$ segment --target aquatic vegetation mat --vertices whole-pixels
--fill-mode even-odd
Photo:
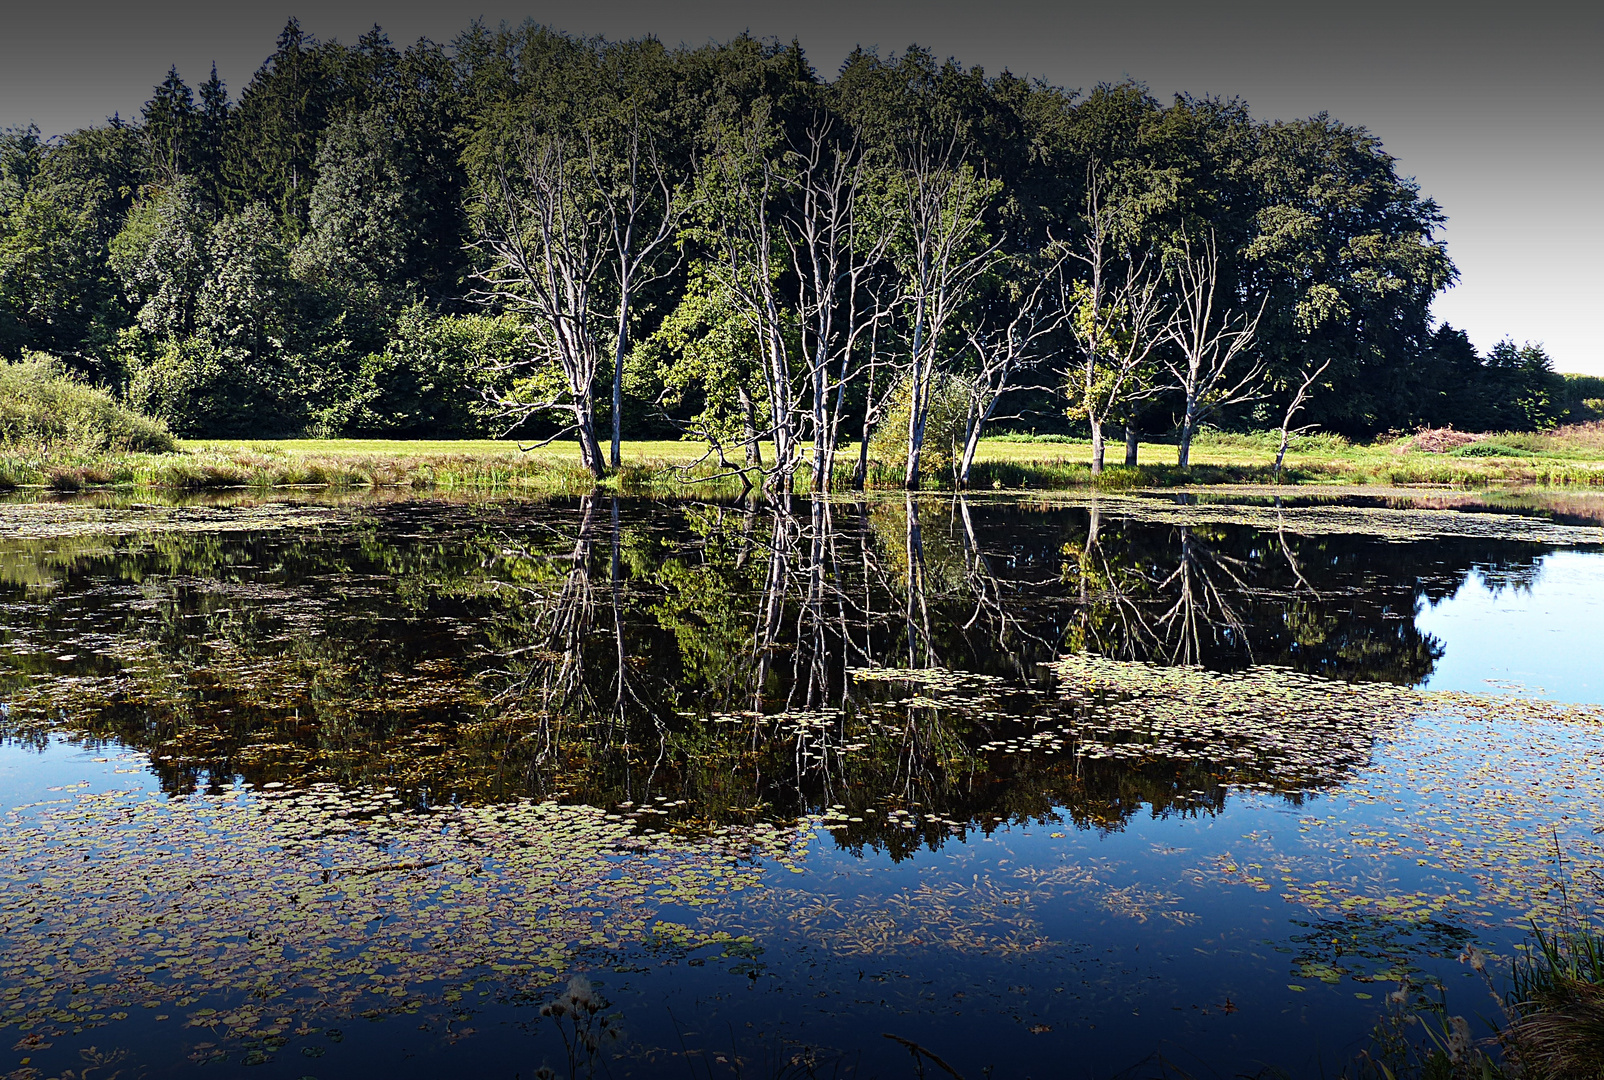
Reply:
[[[0,535],[10,540],[34,540],[92,536],[108,538],[155,532],[217,533],[312,528],[349,522],[352,516],[336,507],[284,502],[238,502],[215,505],[165,505],[142,503],[99,505],[87,502],[0,501]]]
[[[0,851],[0,1028],[77,1030],[124,1020],[136,1009],[231,1040],[288,1041],[310,1016],[325,1018],[470,1006],[476,994],[530,994],[554,983],[578,959],[621,963],[666,947],[676,954],[729,939],[656,918],[666,907],[689,910],[762,884],[765,865],[789,866],[807,850],[797,832],[761,825],[688,839],[663,833],[643,834],[624,816],[585,806],[527,802],[483,808],[408,807],[391,791],[349,794],[320,785],[306,790],[237,788],[174,798],[140,792],[67,790],[61,799],[13,810],[0,823],[8,840]]]
[[[1099,509],[1108,514],[1139,522],[1185,527],[1244,526],[1269,532],[1283,531],[1300,536],[1347,535],[1366,536],[1400,542],[1425,541],[1448,538],[1480,539],[1567,546],[1604,546],[1604,526],[1560,523],[1536,516],[1444,509],[1429,506],[1407,507],[1332,505],[1276,505],[1269,496],[1204,498],[1188,503],[1156,495],[1132,496],[1108,494],[1094,498],[1054,496],[1040,501],[1040,505],[1072,505]],[[1292,489],[1287,502],[1310,498],[1306,489]]]

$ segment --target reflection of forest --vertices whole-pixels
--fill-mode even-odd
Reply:
[[[1080,822],[1108,827],[1143,809],[1203,813],[1224,798],[1209,760],[1152,764],[1077,759],[1072,738],[1050,754],[1027,737],[1065,720],[1042,664],[1068,651],[1227,670],[1270,663],[1342,680],[1417,683],[1429,673],[1441,647],[1414,627],[1417,604],[1452,593],[1471,571],[1516,578],[1546,549],[1504,541],[1453,539],[1411,543],[1224,525],[1160,526],[1080,508],[1037,509],[999,500],[797,501],[789,505],[669,505],[591,498],[563,504],[413,504],[375,508],[347,526],[241,535],[173,533],[0,544],[10,734],[38,738],[54,726],[147,749],[167,786],[179,789],[239,774],[258,781],[310,777],[415,790],[431,798],[563,797],[626,807],[645,824],[703,823],[823,811],[841,840],[906,851],[976,825],[1067,809]],[[900,698],[852,671],[887,667],[972,672]]]

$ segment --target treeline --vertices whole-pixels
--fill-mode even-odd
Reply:
[[[315,40],[291,20],[268,59],[235,100],[214,73],[195,91],[172,70],[137,117],[47,140],[31,128],[0,139],[0,356],[49,353],[184,435],[465,435],[501,432],[576,435],[593,470],[616,464],[616,438],[679,433],[708,439],[719,461],[828,482],[838,447],[858,438],[913,483],[933,468],[962,475],[985,426],[1024,416],[1034,426],[1179,432],[1182,460],[1199,425],[1320,426],[1354,436],[1448,422],[1462,428],[1532,428],[1563,418],[1567,392],[1539,347],[1506,344],[1481,357],[1458,330],[1430,326],[1429,302],[1456,274],[1435,232],[1444,217],[1366,131],[1326,116],[1262,124],[1241,101],[1182,96],[1163,104],[1134,82],[1077,92],[939,60],[916,47],[893,57],[859,50],[827,81],[810,67],[800,47],[742,37],[698,48],[574,38],[540,26],[471,27],[447,47],[425,40],[398,50],[377,27],[352,46]]]

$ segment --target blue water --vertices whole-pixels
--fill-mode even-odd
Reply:
[[[1472,574],[1450,598],[1437,603],[1423,603],[1415,625],[1442,640],[1446,649],[1426,685],[1433,689],[1496,692],[1502,684],[1516,684],[1535,694],[1571,702],[1604,702],[1604,553],[1559,550],[1538,557],[1532,570],[1513,582],[1497,573]]]

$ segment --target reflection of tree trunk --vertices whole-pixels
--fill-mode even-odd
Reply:
[[[912,495],[905,496],[906,526],[905,542],[907,563],[906,570],[907,594],[905,613],[910,667],[934,667],[926,586],[924,556],[917,501]]]
[[[793,696],[797,686],[803,684],[801,669],[805,666],[806,674],[803,704],[810,709],[822,704],[828,685],[827,661],[829,650],[825,635],[826,628],[824,606],[826,590],[826,571],[829,558],[830,515],[828,499],[816,498],[811,501],[810,540],[807,570],[807,584],[802,608],[799,614],[795,656],[797,668],[793,683]]]
[[[980,545],[967,499],[960,495],[955,501],[958,520],[961,524],[965,553],[965,576],[975,601],[975,610],[963,628],[968,631],[984,616],[991,628],[997,650],[1011,659],[1019,675],[1028,679],[1026,656],[1011,643],[1021,637],[1028,638],[1044,648],[1048,654],[1056,652],[1056,642],[1048,642],[1025,631],[1017,614],[1010,612],[1002,581],[993,573],[990,560]]]
[[[740,539],[735,564],[737,569],[743,568],[749,559],[754,546],[754,533],[757,516],[757,508],[749,503],[745,503],[742,513],[742,519],[740,531]]]
[[[1089,602],[1088,589],[1089,576],[1084,567],[1098,557],[1098,541],[1100,526],[1100,507],[1094,502],[1089,509],[1089,517],[1087,538],[1084,551],[1080,601],[1083,606]]]
[[[1281,499],[1278,495],[1275,500],[1275,504],[1277,511],[1277,531],[1280,548],[1293,574],[1298,587],[1307,589],[1316,599],[1320,599],[1319,594],[1307,581],[1302,573],[1294,550],[1289,544],[1286,537],[1282,515],[1282,504]]]
[[[621,726],[624,719],[625,680],[626,665],[620,590],[621,586],[621,536],[618,498],[611,497],[611,554],[610,578],[617,670],[615,705],[615,719]]]
[[[773,528],[768,570],[760,599],[754,644],[757,657],[756,678],[752,691],[753,709],[761,713],[763,691],[769,675],[772,657],[778,648],[783,621],[785,598],[788,591],[790,571],[790,555],[795,543],[794,521],[790,513],[790,498],[783,498],[774,504],[771,513]]]
[[[1171,641],[1170,662],[1190,665],[1204,663],[1205,631],[1210,642],[1218,642],[1223,637],[1245,649],[1251,663],[1252,651],[1247,628],[1210,573],[1210,566],[1244,593],[1248,586],[1231,568],[1230,563],[1194,535],[1190,527],[1181,527],[1181,555],[1179,565],[1159,587],[1176,589],[1175,602],[1155,621]]]

